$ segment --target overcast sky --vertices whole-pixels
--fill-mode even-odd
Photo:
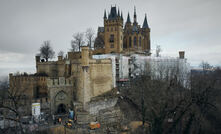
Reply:
[[[44,40],[50,40],[56,53],[61,50],[67,52],[70,48],[70,42],[74,33],[78,32],[82,32],[91,26],[96,32],[98,26],[103,26],[103,18],[104,10],[110,11],[111,5],[119,7],[123,12],[124,21],[129,11],[132,20],[134,6],[136,6],[137,12],[138,22],[141,26],[146,12],[148,22],[151,29],[151,46],[154,51],[156,44],[161,45],[163,50],[162,54],[166,56],[178,57],[178,50],[184,50],[186,53],[186,57],[192,66],[197,66],[202,60],[207,61],[213,65],[221,65],[221,10],[221,0],[0,0],[0,76],[13,72],[19,71],[34,72],[35,70],[35,56]]]

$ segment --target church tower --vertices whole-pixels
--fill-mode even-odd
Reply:
[[[105,49],[105,53],[121,53],[123,50],[123,20],[122,11],[120,16],[120,14],[119,8],[117,13],[117,11],[116,5],[115,7],[111,7],[110,13],[109,13],[107,18],[106,11],[105,10],[104,17],[104,39]]]

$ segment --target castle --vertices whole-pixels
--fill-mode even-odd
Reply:
[[[111,90],[121,84],[129,81],[129,79],[148,72],[153,79],[164,79],[168,77],[180,77],[177,79],[183,79],[187,80],[188,76],[182,74],[188,74],[189,70],[189,65],[184,56],[184,51],[179,52],[180,56],[177,58],[171,58],[151,57],[150,48],[151,50],[150,39],[150,29],[148,24],[146,14],[142,27],[138,25],[136,11],[134,7],[134,12],[133,23],[131,22],[129,13],[128,12],[127,20],[124,26],[123,16],[118,9],[118,13],[116,7],[112,7],[108,16],[105,10],[104,15],[104,27],[99,27],[93,50],[91,50],[86,46],[81,47],[81,52],[68,52],[67,57],[58,56],[58,61],[42,61],[40,56],[36,56],[36,73],[33,75],[22,75],[18,76],[11,74],[9,75],[10,85],[10,90],[15,91],[20,90],[31,103],[36,102],[41,102],[41,109],[48,109],[51,114],[66,112],[76,101],[82,103],[85,109],[92,98],[103,94]],[[178,74],[178,75],[173,72],[178,70],[183,73]],[[28,105],[31,106],[30,102]]]
[[[112,72],[112,65],[110,59],[92,59],[88,48],[89,47],[85,46],[81,48],[81,52],[69,52],[67,59],[59,55],[57,61],[51,61],[45,62],[40,60],[40,56],[36,56],[36,73],[33,75],[22,75],[18,76],[11,74],[9,75],[10,87],[11,92],[20,90],[29,102],[26,102],[31,106],[30,102],[34,102],[38,101],[44,104],[49,104],[44,108],[48,107],[51,114],[66,112],[70,109],[73,101],[81,102],[85,107],[92,97],[100,95],[104,93],[113,89]],[[43,108],[43,104],[41,107]]]
[[[104,12],[104,18],[103,16],[104,22],[104,27],[99,27],[97,37],[95,41],[95,46],[94,44],[95,49],[94,54],[102,54],[117,53],[144,52],[148,54],[150,53],[150,48],[151,50],[150,43],[150,29],[148,24],[146,14],[144,20],[142,27],[139,25],[137,21],[136,9],[134,6],[134,13],[133,22],[131,22],[130,16],[128,12],[127,20],[124,26],[122,11],[120,15],[120,13],[119,8],[117,13],[117,7],[111,7],[110,13],[107,16],[106,9]]]

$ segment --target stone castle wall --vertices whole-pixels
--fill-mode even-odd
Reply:
[[[46,89],[47,81],[47,77],[41,76],[20,76],[22,75],[17,76],[13,76],[13,74],[10,74],[9,78],[10,86],[10,90],[12,93],[18,91],[23,94],[31,98],[33,98],[37,97],[36,94],[37,92],[41,94],[47,94],[47,87]]]
[[[60,77],[58,78],[53,78],[47,79],[47,83],[49,95],[50,101],[51,99],[50,105],[51,103],[51,113],[53,114],[57,112],[58,107],[60,104],[64,104],[66,107],[65,111],[66,110],[67,112],[70,107],[71,109],[71,102],[73,99],[73,84],[71,79],[67,79],[64,77]]]

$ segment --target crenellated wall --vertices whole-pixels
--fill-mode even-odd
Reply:
[[[10,88],[10,92],[14,93],[12,92],[20,91],[20,94],[23,94],[30,97],[31,98],[42,97],[47,95],[47,77],[43,76],[38,76],[30,75],[32,76],[16,75],[10,74],[9,77]]]
[[[60,105],[62,104],[65,105],[65,109],[67,112],[70,107],[71,109],[71,102],[73,99],[73,86],[72,79],[70,78],[68,79],[64,77],[60,77],[56,78],[48,78],[47,81],[48,91],[48,95],[51,101],[50,103],[51,107],[51,114],[55,114],[56,113],[59,106]]]

